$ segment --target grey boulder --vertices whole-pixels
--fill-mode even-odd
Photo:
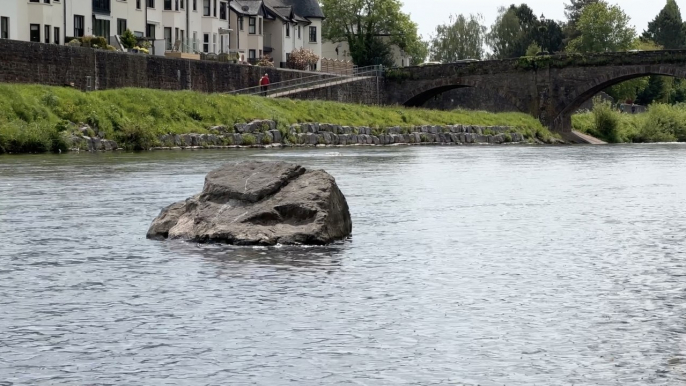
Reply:
[[[353,229],[347,202],[332,176],[321,170],[307,170],[299,165],[281,162],[243,162],[235,164],[229,164],[212,171],[206,176],[203,190],[200,194],[166,207],[153,222],[146,236],[151,239],[181,239],[199,242],[212,242],[245,245],[299,244],[322,245],[348,237]]]

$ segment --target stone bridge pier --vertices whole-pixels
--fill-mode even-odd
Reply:
[[[384,83],[383,103],[390,105],[396,104],[418,107],[437,95],[456,88],[472,87],[491,95],[497,103],[505,103],[537,118],[551,130],[562,133],[571,132],[571,116],[585,102],[604,89],[630,79],[651,75],[661,75],[686,78],[686,50],[671,50],[596,54],[590,55],[556,55],[503,60],[460,63],[391,69],[386,72]]]

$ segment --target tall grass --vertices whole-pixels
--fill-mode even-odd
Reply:
[[[0,152],[41,151],[55,151],[64,145],[57,138],[72,124],[89,124],[96,133],[132,148],[146,148],[155,143],[161,134],[204,133],[212,126],[248,122],[255,119],[273,119],[281,129],[291,124],[302,122],[322,122],[352,126],[386,127],[397,126],[458,124],[511,126],[530,138],[537,137],[544,140],[551,138],[551,133],[533,117],[519,113],[506,113],[498,114],[460,110],[444,111],[398,107],[381,107],[320,101],[305,101],[219,94],[206,94],[189,91],[165,91],[145,89],[120,89],[85,93],[68,88],[28,85],[0,84]]]
[[[624,114],[613,109],[607,104],[597,103],[592,112],[578,114],[572,117],[573,128],[613,143],[622,142],[663,142],[686,141],[686,104],[671,105],[663,104],[654,104],[648,107],[648,111],[643,114]]]

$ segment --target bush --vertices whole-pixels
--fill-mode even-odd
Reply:
[[[613,143],[618,143],[622,142],[622,138],[620,134],[620,124],[621,120],[620,113],[614,109],[610,103],[599,99],[595,99],[593,111],[595,135],[608,142]]]
[[[272,62],[271,58],[267,55],[263,57],[259,59],[259,60],[256,64],[257,66],[268,67],[274,67],[273,60]]]
[[[686,141],[686,105],[679,105],[673,106],[662,104],[654,104],[649,107],[648,112],[644,115],[644,119],[635,140],[639,142],[661,142]]]
[[[67,46],[74,47],[81,47],[82,45],[82,43],[77,39],[73,39],[67,43]]]
[[[319,56],[315,54],[312,50],[300,48],[292,51],[289,58],[287,62],[289,68],[300,70],[308,70],[317,64],[319,60]]]
[[[251,134],[244,134],[242,137],[242,141],[243,145],[248,146],[254,145],[256,142],[256,141],[255,137]]]
[[[128,29],[126,29],[122,35],[120,37],[121,42],[125,49],[131,49],[137,45],[137,39],[133,33]]]

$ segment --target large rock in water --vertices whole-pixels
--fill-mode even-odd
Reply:
[[[352,225],[348,205],[332,176],[321,170],[307,170],[299,165],[281,162],[243,162],[236,164],[229,164],[212,171],[206,176],[203,192],[184,201],[173,204],[164,209],[151,225],[146,237],[154,239],[175,238],[203,242],[214,242],[243,245],[308,244],[321,245],[345,238],[352,233]]]

